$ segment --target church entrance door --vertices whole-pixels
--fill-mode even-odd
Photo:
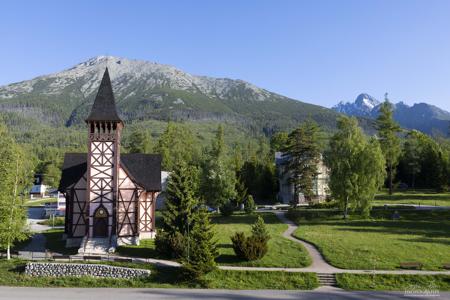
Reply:
[[[93,236],[96,237],[107,237],[108,235],[108,214],[105,208],[103,207],[99,207],[95,212],[93,222]]]

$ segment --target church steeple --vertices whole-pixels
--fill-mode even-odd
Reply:
[[[118,122],[123,123],[119,116],[116,109],[115,101],[110,79],[108,68],[106,68],[97,94],[93,105],[90,113],[85,122],[107,121]]]

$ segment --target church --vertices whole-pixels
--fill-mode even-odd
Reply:
[[[153,238],[156,232],[155,225],[155,215],[156,199],[161,190],[161,156],[153,154],[121,154],[121,136],[124,123],[118,115],[108,69],[106,68],[97,94],[89,115],[86,120],[87,127],[88,153],[65,153],[59,189],[66,197],[65,229],[66,247],[79,247],[79,253],[96,253],[113,252],[117,246],[125,244],[137,245],[141,239]]]

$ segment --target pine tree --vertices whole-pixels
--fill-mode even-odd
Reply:
[[[183,261],[183,266],[187,272],[188,278],[192,279],[192,277],[196,280],[202,280],[204,275],[216,269],[215,259],[218,254],[214,234],[213,227],[210,221],[209,215],[205,209],[200,209],[195,212],[193,220],[193,226],[187,239],[189,250],[187,257]]]
[[[288,159],[288,165],[287,170],[291,175],[290,180],[294,187],[294,191],[296,196],[301,192],[309,203],[314,195],[314,180],[318,174],[318,164],[320,161],[320,146],[318,137],[319,133],[319,128],[317,124],[312,121],[306,121],[306,122],[289,134],[288,143],[285,154]]]
[[[371,139],[369,142],[359,127],[356,118],[341,117],[338,121],[338,131],[331,139],[328,151],[326,153],[325,157],[327,165],[330,169],[330,174],[329,187],[333,196],[340,204],[343,210],[344,218],[347,218],[349,209],[354,210],[359,210],[362,214],[367,215],[370,210],[370,204],[382,184],[385,174],[385,170],[384,166],[385,162],[378,141]]]
[[[378,134],[382,151],[386,162],[386,166],[388,179],[389,194],[392,195],[393,191],[393,181],[395,174],[397,164],[401,153],[401,149],[400,140],[397,135],[401,130],[399,125],[395,122],[393,118],[393,114],[392,105],[387,98],[387,94],[384,96],[386,97],[385,102],[381,105],[379,115],[376,122],[376,127],[378,131]]]

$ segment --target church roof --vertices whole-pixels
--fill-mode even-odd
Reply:
[[[157,154],[120,154],[120,164],[128,173],[137,184],[141,186],[147,191],[161,191],[161,156]],[[64,192],[69,187],[77,182],[87,171],[87,153],[66,153],[62,169],[62,174],[58,190]]]
[[[116,107],[115,100],[110,79],[108,68],[106,68],[100,86],[89,115],[86,121],[113,121],[122,122],[117,112]]]

